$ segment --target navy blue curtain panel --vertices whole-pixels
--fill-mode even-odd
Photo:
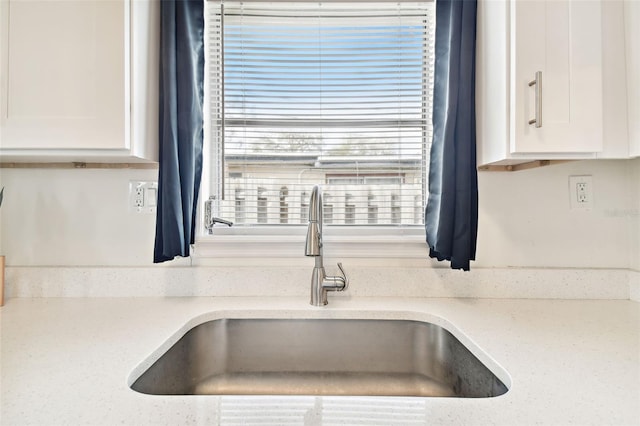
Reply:
[[[475,260],[478,212],[478,198],[476,156],[475,101],[475,61],[476,15],[477,4],[475,0],[436,0],[435,69],[433,103],[433,138],[430,158],[429,191],[425,214],[426,236],[431,256],[440,260],[449,260],[452,269],[470,270],[470,260]]]
[[[194,241],[196,209],[202,171],[204,58],[204,0],[161,0],[160,74],[160,101],[159,174],[154,263],[171,260],[178,256],[187,257],[190,253],[190,246]]]

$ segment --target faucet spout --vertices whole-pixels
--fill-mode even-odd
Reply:
[[[322,226],[322,222],[323,216],[322,207],[323,203],[322,198],[322,193],[321,189],[319,185],[315,185],[312,191],[309,203],[309,222],[314,222],[318,223],[321,231]]]
[[[305,255],[315,257],[315,266],[312,273],[311,286],[311,299],[310,303],[314,306],[322,306],[328,304],[327,295],[327,291],[342,291],[346,289],[348,285],[348,280],[341,263],[337,264],[343,276],[327,276],[323,264],[323,254],[322,231],[323,213],[322,192],[319,185],[315,185],[312,191],[309,203],[309,219],[305,247]]]
[[[319,185],[315,185],[312,191],[309,203],[309,216],[307,234],[305,246],[305,255],[315,257],[322,262],[322,194]]]

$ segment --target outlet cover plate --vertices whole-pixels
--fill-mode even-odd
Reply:
[[[581,176],[569,176],[569,186],[570,206],[571,210],[589,210],[593,208],[593,180],[591,175],[583,175]]]
[[[155,214],[157,207],[157,196],[158,184],[154,181],[129,181],[129,195],[128,200],[129,212],[133,213],[148,214]]]

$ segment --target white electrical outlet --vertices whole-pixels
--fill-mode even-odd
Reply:
[[[572,210],[579,209],[589,209],[593,208],[593,197],[592,188],[593,184],[592,180],[592,176],[588,175],[582,176],[569,176],[569,187],[570,205]]]
[[[134,199],[133,206],[137,208],[140,207],[144,207],[144,194],[145,190],[144,187],[140,186],[135,188]]]
[[[152,214],[156,213],[157,203],[157,190],[158,186],[157,182],[143,181],[131,181],[129,184],[129,211],[135,213],[143,213]]]

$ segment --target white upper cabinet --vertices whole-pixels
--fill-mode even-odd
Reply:
[[[628,118],[629,148],[631,156],[640,156],[640,1],[629,0],[624,3],[626,54],[626,62],[628,93],[627,99],[628,111]]]
[[[596,1],[516,1],[511,8],[511,71],[513,77],[510,81],[511,126],[510,153],[592,153],[602,150],[602,97],[601,18],[600,3]],[[538,74],[539,82],[530,84]]]
[[[477,69],[476,90],[478,152],[478,164],[514,164],[537,160],[598,158],[605,150],[605,135],[613,135],[626,145],[626,107],[620,100],[626,90],[624,69],[619,76],[613,75],[624,67],[624,40],[615,40],[619,44],[609,53],[602,46],[613,36],[602,29],[613,20],[622,18],[622,3],[611,6],[599,1],[563,0],[544,1],[480,0],[478,4]],[[608,55],[609,63],[603,64],[603,52]],[[605,74],[611,81],[603,81]],[[619,120],[620,111],[625,117]]]
[[[3,161],[12,160],[46,161],[69,160],[121,161],[156,160],[157,118],[158,56],[157,35],[158,23],[157,2],[141,0],[132,1],[116,0],[70,0],[60,1],[9,0],[0,2],[1,34],[1,93],[0,152]]]
[[[627,122],[627,74],[625,65],[624,2],[616,0],[609,0],[601,2],[602,12],[602,28],[603,38],[602,42],[603,102],[603,139],[604,143],[603,150],[597,154],[597,158],[610,159],[623,159],[629,157],[629,144]]]

